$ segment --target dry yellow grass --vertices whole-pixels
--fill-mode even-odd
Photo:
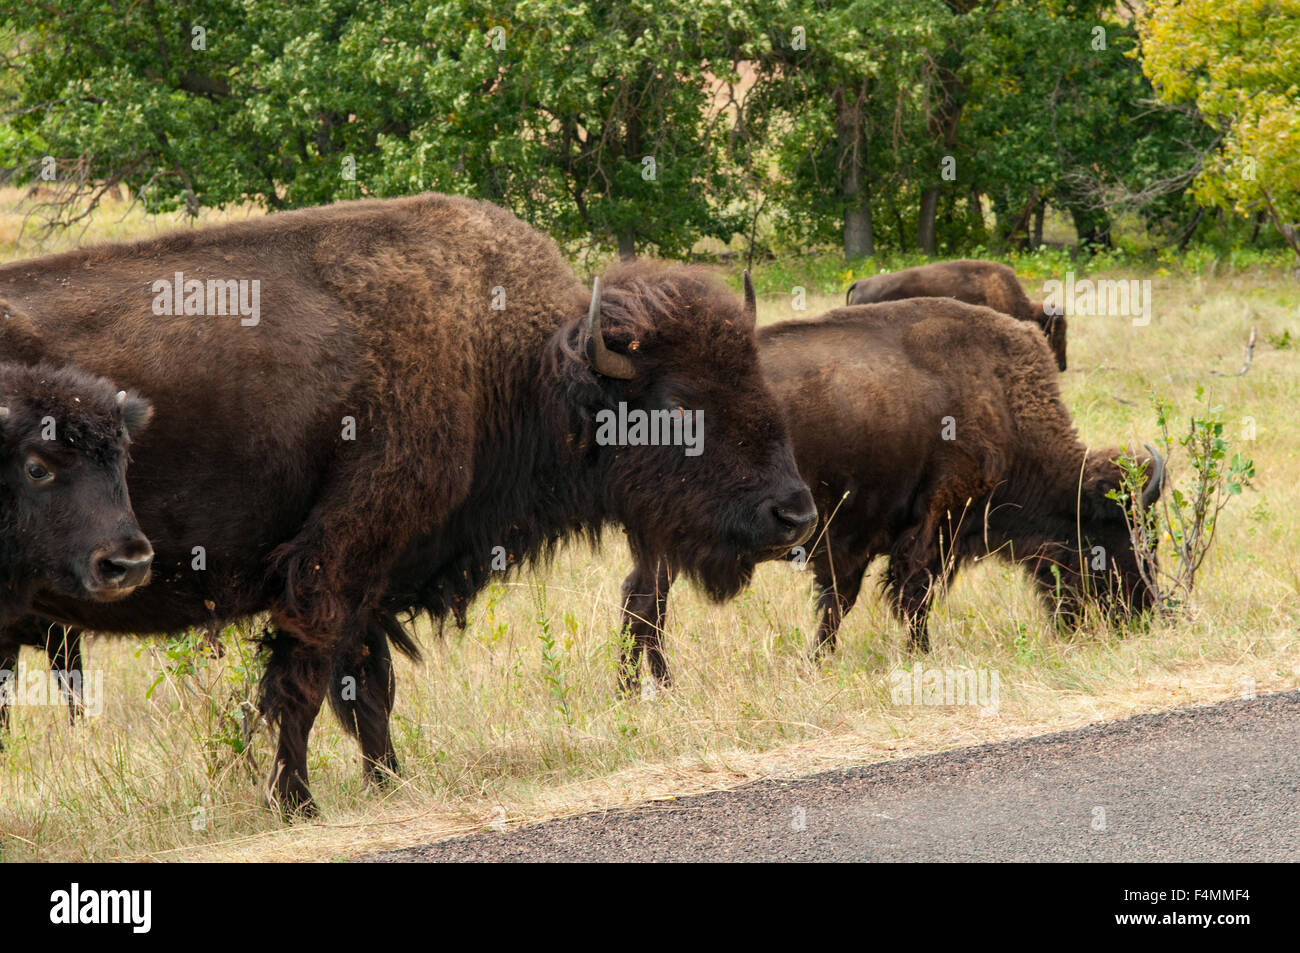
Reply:
[[[405,776],[386,792],[362,787],[356,747],[326,715],[313,735],[310,765],[324,819],[285,827],[262,808],[248,764],[224,742],[234,732],[222,718],[250,694],[252,648],[232,638],[221,661],[179,643],[93,638],[87,667],[105,678],[105,711],[73,729],[56,707],[25,707],[16,711],[13,742],[0,755],[0,849],[6,859],[324,860],[476,830],[504,817],[508,824],[722,787],[769,775],[790,775],[1054,730],[1150,710],[1291,688],[1300,683],[1300,459],[1293,416],[1300,403],[1300,354],[1268,339],[1300,328],[1300,285],[1282,274],[1220,274],[1211,279],[1154,276],[1154,321],[1142,329],[1121,318],[1078,318],[1072,322],[1071,365],[1062,382],[1081,434],[1093,444],[1140,443],[1154,432],[1145,394],[1154,386],[1186,412],[1197,383],[1204,383],[1234,419],[1253,417],[1256,439],[1241,445],[1258,466],[1257,488],[1233,502],[1189,613],[1125,635],[1092,625],[1069,637],[1054,632],[1018,571],[992,562],[965,574],[933,615],[931,668],[984,668],[1000,674],[1000,706],[992,716],[972,707],[908,707],[890,703],[890,674],[911,663],[901,630],[878,599],[866,594],[845,624],[837,657],[813,666],[804,653],[814,620],[809,578],[783,563],[762,566],[751,589],[730,605],[712,606],[684,585],[674,591],[667,640],[677,685],[650,698],[622,699],[615,690],[617,598],[630,559],[615,532],[598,553],[571,546],[553,564],[494,587],[475,603],[467,631],[420,629],[427,659],[418,666],[401,661],[394,733]],[[1251,371],[1243,377],[1214,375],[1235,373],[1251,326],[1261,334]],[[546,669],[538,616],[547,617],[558,645]],[[764,321],[790,317],[783,299],[759,303]],[[263,772],[271,742],[262,730],[251,752]],[[840,303],[836,295],[810,299],[808,315]],[[543,674],[563,673],[564,704]]]

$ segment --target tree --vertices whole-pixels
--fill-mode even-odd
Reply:
[[[727,2],[708,2],[690,9],[650,2],[435,0],[393,5],[375,0],[325,0],[308,6],[256,0],[234,5],[203,0],[180,7],[149,2],[122,6],[92,0],[25,5],[9,16],[11,28],[30,41],[10,65],[30,80],[9,86],[9,133],[0,138],[0,162],[35,174],[44,158],[30,151],[36,143],[86,184],[74,198],[95,202],[104,189],[123,182],[153,210],[255,201],[274,209],[432,188],[484,197],[506,205],[563,239],[592,238],[629,256],[641,245],[680,255],[702,234],[729,239],[741,220],[729,211],[733,185],[721,161],[726,122],[711,107],[716,65],[724,73],[730,66],[726,43],[714,39],[726,25]]]
[[[1300,64],[1300,6],[1290,0],[1155,0],[1139,23],[1145,52],[1143,68],[1165,102],[1189,104],[1221,133],[1217,148],[1205,157],[1195,181],[1196,196],[1204,202],[1245,215],[1263,211],[1300,259]]]

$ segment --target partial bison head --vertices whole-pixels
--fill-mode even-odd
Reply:
[[[634,545],[665,555],[718,599],[734,595],[748,582],[756,561],[782,556],[811,536],[817,516],[812,497],[798,474],[780,410],[761,377],[755,340],[756,304],[747,274],[744,305],[705,271],[634,263],[616,269],[595,285],[586,320],[565,331],[561,376],[568,379],[568,406],[579,411],[575,428],[584,451],[596,456],[606,499],[602,511],[624,524]]]
[[[1068,321],[1064,314],[1057,314],[1047,302],[1031,302],[1031,308],[1033,319],[1038,325],[1047,339],[1057,363],[1058,369],[1063,372],[1067,369],[1067,335]]]
[[[69,368],[4,364],[0,366],[0,576],[5,584],[0,600],[0,616],[23,611],[28,600],[41,591],[90,600],[108,601],[120,599],[148,580],[153,550],[138,526],[129,501],[125,476],[129,441],[145,428],[153,409],[143,398],[114,389],[107,381]]]
[[[1130,617],[1152,609],[1156,597],[1142,574],[1133,546],[1123,507],[1107,495],[1123,485],[1123,474],[1117,462],[1121,449],[1092,450],[1085,458],[1081,483],[1078,487],[1077,527],[1058,527],[1057,540],[1046,547],[1033,572],[1044,598],[1058,611],[1066,623],[1077,623],[1082,600],[1092,600],[1113,617]],[[1145,508],[1155,504],[1164,490],[1165,463],[1156,450],[1147,444],[1147,456],[1129,454],[1145,464],[1146,481],[1139,504]]]

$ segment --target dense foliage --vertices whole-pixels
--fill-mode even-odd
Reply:
[[[125,4],[107,0],[24,0],[0,21],[0,169],[19,182],[62,182],[55,194],[71,210],[120,183],[155,211],[255,201],[273,209],[434,189],[481,196],[503,204],[565,241],[620,251],[683,255],[704,239],[801,249],[836,244],[852,259],[884,250],[953,253],[977,246],[1037,248],[1048,207],[1068,216],[1084,244],[1109,246],[1116,216],[1136,216],[1155,245],[1185,244],[1195,231],[1242,220],[1258,241],[1281,243],[1283,226],[1300,220],[1300,128],[1297,124],[1296,0],[1169,0],[1152,4],[1144,19],[1100,0],[701,0],[690,3],[589,0],[325,0],[309,5],[257,0]],[[1271,226],[1258,228],[1271,201]],[[1254,180],[1239,174],[1248,156]]]

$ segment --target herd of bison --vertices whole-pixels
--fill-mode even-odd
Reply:
[[[720,601],[740,592],[757,564],[804,548],[820,593],[816,653],[829,650],[875,556],[888,556],[886,589],[916,651],[926,651],[930,601],[965,561],[994,553],[1025,568],[1059,622],[1077,621],[1086,599],[1116,617],[1150,607],[1121,506],[1107,494],[1121,485],[1120,448],[1088,449],[1075,432],[1056,379],[1066,365],[1066,320],[1027,300],[1011,268],[981,260],[937,263],[855,282],[846,305],[816,318],[756,327],[756,300],[747,274],[741,301],[707,269],[642,262],[614,265],[588,291],[548,237],[489,203],[431,194],[395,200],[351,202],[10,263],[0,267],[0,667],[12,674],[21,643],[45,648],[61,674],[80,668],[79,631],[131,634],[175,632],[265,614],[261,712],[279,733],[268,797],[284,813],[314,813],[306,757],[309,732],[325,699],[360,745],[367,778],[378,781],[399,770],[388,728],[396,689],[390,649],[417,655],[408,624],[419,612],[463,622],[470,600],[499,572],[502,551],[513,569],[575,535],[594,540],[612,523],[624,529],[636,564],[623,586],[629,688],[644,665],[661,684],[670,678],[660,639],[670,583],[684,573]],[[602,441],[594,422],[599,412],[702,411],[703,453],[636,440]],[[250,323],[213,304],[213,288],[257,287],[262,318]],[[1165,467],[1149,447],[1143,505],[1160,496]],[[156,289],[175,278],[180,309],[160,315]]]

